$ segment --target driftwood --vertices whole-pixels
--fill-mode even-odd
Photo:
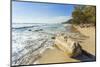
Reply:
[[[56,37],[55,41],[55,45],[61,50],[65,52],[67,54],[68,54],[69,57],[74,57],[80,55],[82,53],[82,49],[78,41],[73,40],[72,38],[68,38],[66,35],[66,37],[62,36],[57,36],[59,37]]]

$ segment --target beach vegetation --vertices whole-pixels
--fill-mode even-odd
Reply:
[[[76,6],[75,6],[73,11],[72,14],[72,18],[65,22],[62,23],[64,24],[69,23],[79,25],[90,25],[88,26],[92,25],[95,26],[96,22],[96,8],[97,7],[93,6],[80,5]]]

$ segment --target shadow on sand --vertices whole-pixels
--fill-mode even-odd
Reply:
[[[82,53],[76,57],[71,57],[74,59],[80,60],[80,62],[85,62],[92,61],[96,61],[96,56],[93,55],[82,49]]]

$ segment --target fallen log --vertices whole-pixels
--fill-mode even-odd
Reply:
[[[55,45],[61,50],[67,54],[68,54],[69,57],[75,57],[81,54],[82,52],[82,48],[79,43],[79,42],[74,40],[71,38],[66,38],[68,37],[64,38],[64,36],[59,36],[55,38]]]

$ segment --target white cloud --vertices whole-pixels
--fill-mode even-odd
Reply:
[[[45,18],[44,17],[38,18],[24,18],[20,17],[16,18],[12,18],[13,23],[60,23],[68,20],[72,18],[69,16],[59,16],[57,17]]]

